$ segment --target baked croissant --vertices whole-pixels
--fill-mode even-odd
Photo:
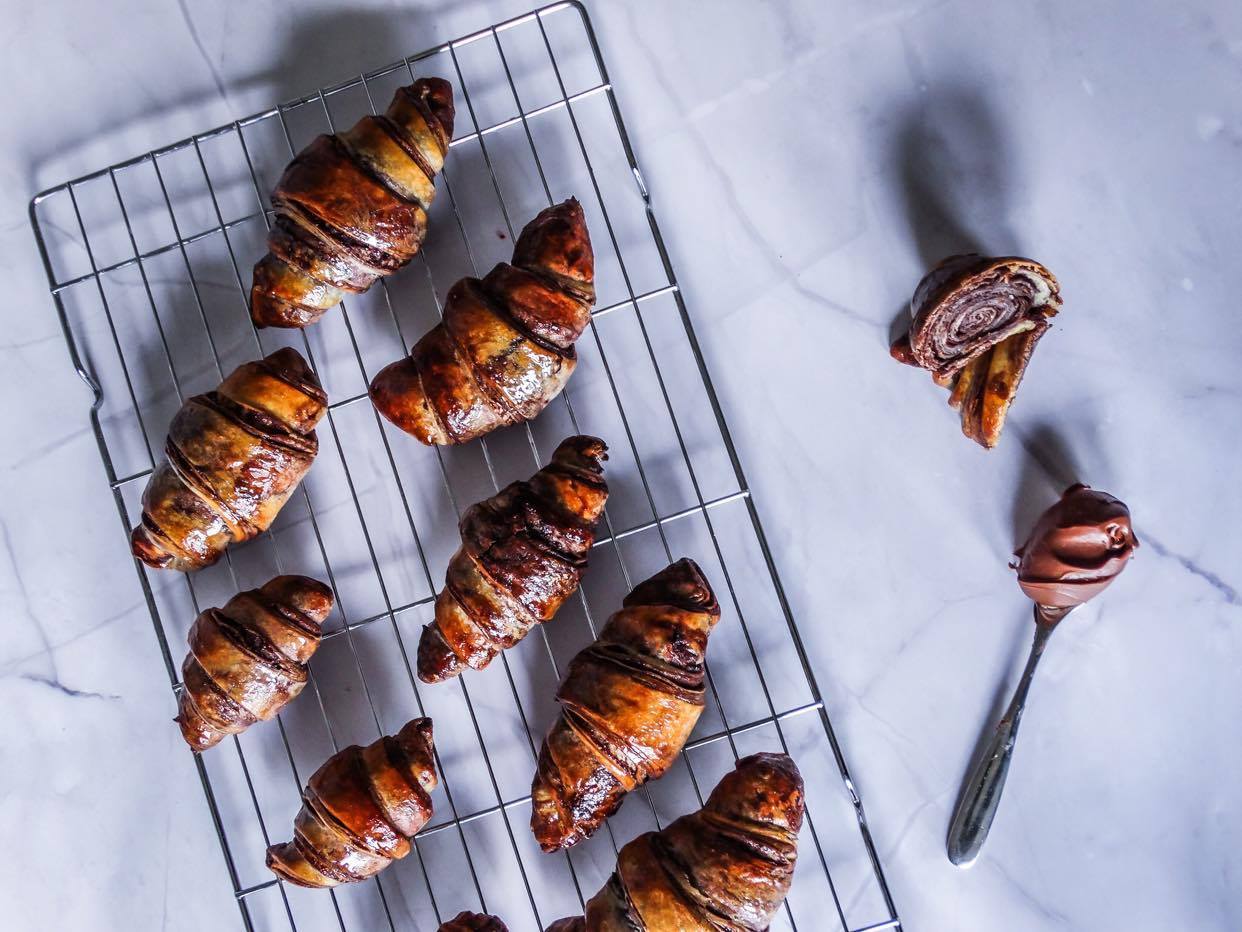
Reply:
[[[436,600],[435,621],[424,628],[418,649],[417,666],[419,678],[430,684],[462,673],[465,667],[482,670],[502,650],[518,644],[537,624],[549,621],[568,597],[576,591],[594,540],[594,526],[604,508],[608,493],[602,474],[607,447],[601,439],[576,435],[560,443],[550,462],[528,481],[515,482],[488,499],[467,509],[460,522],[462,545],[449,562],[445,587]]]
[[[435,194],[434,177],[442,168],[453,132],[454,111],[451,86],[440,78],[424,78],[398,90],[384,115],[365,116],[346,132],[319,136],[292,159],[271,195],[276,217],[268,235],[268,254],[255,266],[250,304],[252,319],[257,326],[305,327],[341,301],[345,293],[366,291],[379,277],[389,275],[408,263],[419,251],[426,232],[427,214]]]
[[[197,753],[210,748],[229,735],[240,733],[259,720],[269,720],[303,690],[308,678],[307,663],[318,646],[321,626],[335,604],[330,588],[306,576],[281,575],[258,589],[238,593],[221,608],[210,608],[198,615],[187,636],[190,650],[182,665],[183,681],[177,720],[187,744]]]
[[[922,279],[911,301],[912,326],[908,334],[892,344],[891,354],[900,361],[930,370],[936,383],[951,389],[950,404],[959,410],[964,434],[989,449],[998,442],[1005,418],[1034,348],[1061,307],[1059,283],[1049,270],[1035,261],[1016,257],[989,258],[971,254],[947,258]]]
[[[585,916],[556,922],[546,932],[760,932],[766,930],[786,898],[792,881],[797,855],[797,838],[804,812],[804,784],[795,763],[787,755],[762,753],[738,760],[735,769],[720,781],[701,810],[678,819],[662,830],[639,836],[620,850],[616,870],[606,885],[586,905]]]
[[[467,912],[462,912],[453,919],[446,922],[441,925],[438,932],[509,932],[507,927],[498,917]]]
[[[714,594],[695,562],[683,558],[635,587],[625,599],[621,610],[610,617],[597,639],[572,660],[556,696],[562,711],[543,743],[532,788],[532,830],[542,849],[549,852],[570,846],[591,835],[635,787],[666,772],[686,742],[704,707],[705,658],[708,636],[721,615]]]
[[[562,389],[577,364],[574,344],[588,324],[595,295],[593,254],[581,206],[574,198],[544,210],[522,230],[515,247],[512,264],[500,263],[483,279],[467,278],[458,281],[447,294],[443,321],[422,337],[407,357],[386,367],[374,377],[369,390],[377,409],[394,424],[426,444],[463,443],[500,427],[533,419]]]
[[[245,363],[229,375],[214,391],[187,399],[172,420],[165,448],[166,459],[153,471],[143,496],[141,522],[131,533],[132,553],[151,567],[189,571],[215,563],[231,543],[247,541],[267,529],[312,464],[318,448],[314,427],[326,411],[327,399],[314,374],[295,349],[283,348],[260,360]]]
[[[365,748],[354,745],[337,752],[312,775],[303,793],[303,804],[295,820],[293,841],[268,847],[266,861],[269,868],[282,878],[300,886],[321,888],[365,880],[410,853],[411,839],[432,816],[431,790],[436,786],[432,725],[429,718],[416,718],[405,725],[396,736],[383,736]]]

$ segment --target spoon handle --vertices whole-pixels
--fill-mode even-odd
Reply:
[[[947,853],[950,861],[956,866],[969,866],[979,854],[997,811],[1010,763],[1020,722],[1033,676],[1048,640],[1065,611],[1051,610],[1036,604],[1036,632],[1023,674],[1007,709],[975,768],[968,779],[951,823],[947,839]]]

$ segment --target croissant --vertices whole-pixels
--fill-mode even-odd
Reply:
[[[797,838],[804,812],[803,781],[795,764],[787,755],[762,753],[741,759],[712,792],[701,810],[676,820],[661,831],[644,834],[625,845],[618,854],[617,868],[606,885],[587,903],[584,917],[558,920],[546,932],[760,932],[766,930],[788,894],[797,858]]]
[[[453,131],[454,111],[451,86],[440,78],[424,78],[398,90],[384,115],[365,116],[346,132],[319,136],[292,159],[271,196],[276,217],[268,236],[268,254],[255,265],[250,305],[253,322],[258,326],[305,327],[341,301],[346,292],[365,292],[379,277],[389,275],[408,263],[418,253],[426,232],[427,214],[435,194],[434,178],[443,166]]]
[[[507,927],[498,917],[467,912],[462,912],[453,919],[446,922],[441,925],[438,932],[509,932]]]
[[[177,718],[183,737],[197,753],[212,747],[228,735],[240,733],[258,720],[269,720],[303,690],[308,678],[307,663],[319,644],[321,625],[333,608],[333,594],[325,584],[304,576],[284,575],[274,578],[259,589],[239,593],[219,609],[211,608],[201,613],[192,625],[188,638],[190,651],[182,664],[183,682]]]
[[[378,410],[395,425],[426,444],[463,443],[501,427],[532,419],[561,391],[577,364],[574,344],[588,324],[595,297],[593,282],[594,259],[581,205],[573,198],[543,211],[520,232],[511,264],[498,264],[484,279],[464,278],[447,293],[443,321],[422,337],[407,357],[386,367],[373,378],[369,391]]]
[[[908,334],[894,343],[891,352],[899,361],[928,369],[937,383],[950,389],[950,404],[959,410],[963,433],[986,448],[993,448],[999,440],[1004,421],[1036,344],[1050,326],[1048,319],[1056,315],[1062,305],[1058,281],[1046,267],[1032,260],[1016,257],[989,258],[971,254],[947,258],[922,279],[911,301],[912,326]]]
[[[562,711],[542,744],[532,790],[532,832],[542,848],[549,852],[570,846],[591,835],[634,788],[665,773],[683,747],[704,708],[705,655],[709,633],[721,614],[710,586],[693,560],[683,558],[634,588],[594,641],[572,660],[556,696]]]
[[[300,886],[321,888],[365,880],[412,850],[409,839],[423,827],[433,814],[429,793],[436,785],[432,725],[429,718],[416,718],[405,725],[396,736],[383,736],[365,748],[354,745],[337,752],[312,775],[303,793],[303,804],[294,822],[294,840],[267,848],[267,866],[282,878]]]
[[[164,459],[154,471],[143,494],[141,523],[131,532],[131,552],[149,566],[187,571],[213,564],[231,543],[247,541],[267,529],[310,467],[319,448],[314,428],[326,410],[327,398],[311,370],[296,350],[285,348],[235,369],[214,391],[187,399],[170,424]]]
[[[539,623],[549,621],[578,585],[594,540],[594,528],[609,494],[601,475],[607,447],[601,439],[577,435],[561,442],[548,464],[527,481],[513,483],[490,498],[467,509],[460,522],[462,545],[450,560],[445,587],[436,600],[435,621],[424,628],[418,649],[417,666],[419,678],[431,684],[460,674],[464,668],[483,669],[502,650],[516,645]]]

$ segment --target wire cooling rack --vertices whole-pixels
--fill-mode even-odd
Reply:
[[[760,750],[787,749],[807,778],[808,813],[794,887],[773,929],[873,931],[901,928],[856,790],[827,717],[701,354],[587,14],[579,3],[556,3],[279,106],[52,188],[34,197],[30,215],[75,368],[94,393],[90,417],[125,532],[139,519],[141,491],[163,445],[168,422],[185,397],[214,387],[236,364],[294,344],[312,363],[331,399],[316,466],[268,533],[193,576],[152,570],[135,563],[175,693],[187,629],[199,611],[281,572],[303,572],[329,581],[338,596],[303,699],[195,761],[245,929],[431,929],[463,908],[495,912],[521,932],[573,913],[604,883],[624,842],[696,807],[738,756]],[[634,583],[681,555],[695,556],[716,588],[724,614],[711,639],[707,707],[686,751],[667,776],[632,795],[596,837],[561,855],[540,854],[529,831],[529,787],[539,740],[557,713],[553,695],[562,670]],[[508,258],[515,234],[539,209],[572,193],[583,203],[596,251],[599,300],[569,389],[538,419],[460,448],[426,449],[380,419],[366,399],[368,379],[435,322],[450,284]],[[290,156],[314,137],[384,106],[397,86],[431,73],[450,78],[457,96],[458,123],[421,256],[405,271],[348,301],[306,332],[255,332],[246,311],[248,269],[265,251],[269,192]],[[437,686],[424,686],[411,673],[411,654],[456,541],[461,508],[536,470],[564,435],[590,432],[610,441],[610,501],[581,591],[558,616],[486,669]],[[273,879],[262,863],[267,844],[288,838],[304,779],[340,746],[368,742],[422,713],[434,717],[441,784],[433,795],[435,814],[408,857],[367,883],[326,892],[295,889]]]

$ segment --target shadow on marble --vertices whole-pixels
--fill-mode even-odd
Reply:
[[[1010,129],[1003,122],[999,109],[979,88],[932,85],[914,101],[903,103],[892,144],[893,176],[903,195],[910,244],[926,270],[948,256],[961,253],[1002,254],[1014,251],[1018,240],[1007,225],[1008,193],[1014,189],[1008,152]],[[909,320],[909,306],[900,307],[890,327],[890,342],[906,331]]]
[[[452,2],[412,9],[350,9],[310,14],[293,23],[283,50],[277,57],[277,63],[265,77],[272,87],[272,101],[286,101],[328,85],[400,60],[446,38],[436,24],[443,23],[447,12],[458,16],[471,7],[488,7],[487,2]],[[456,74],[445,72],[442,76],[457,85]],[[459,119],[465,109],[463,101],[457,100]],[[478,22],[490,22],[491,16],[479,15]],[[383,107],[387,101],[375,100],[376,106]]]
[[[1055,502],[1062,491],[1076,482],[1088,481],[1082,476],[1078,458],[1062,430],[1050,423],[1040,423],[1030,430],[1023,430],[1020,437],[1025,453],[1011,511],[1013,543],[1015,548],[1025,539],[1040,514]]]
[[[344,9],[330,12],[317,11],[298,18],[295,8],[290,8],[291,21],[286,38],[268,67],[243,77],[226,77],[153,110],[151,100],[113,93],[106,88],[95,89],[100,99],[80,108],[74,121],[49,121],[36,143],[18,159],[25,167],[24,186],[32,192],[42,187],[38,172],[65,154],[108,139],[126,140],[138,126],[167,126],[170,115],[200,112],[227,93],[251,100],[256,93],[263,107],[280,103],[403,58],[445,38],[435,24],[442,23],[450,11],[455,19],[472,7],[488,8],[486,0],[470,2],[446,2],[413,10]],[[152,143],[153,148],[176,141],[176,135]],[[209,120],[196,130],[207,130],[220,121]],[[232,111],[230,118],[241,118],[249,114]]]

